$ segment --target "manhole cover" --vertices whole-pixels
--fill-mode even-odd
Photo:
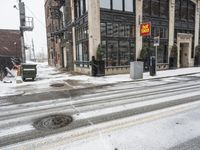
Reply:
[[[43,130],[47,130],[58,129],[66,126],[70,124],[72,121],[73,120],[71,116],[63,115],[52,115],[50,116],[44,117],[39,119],[35,121],[33,125],[36,129]]]
[[[49,86],[54,87],[62,87],[66,85],[63,83],[54,83]]]

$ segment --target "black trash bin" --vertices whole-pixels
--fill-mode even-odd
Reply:
[[[151,56],[150,59],[150,76],[156,76],[156,60],[155,56]]]
[[[98,76],[96,77],[105,76],[105,61],[101,60],[95,60],[95,58],[93,57],[91,62],[92,70],[92,76]]]

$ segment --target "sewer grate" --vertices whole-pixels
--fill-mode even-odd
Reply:
[[[66,85],[63,83],[55,83],[50,85],[52,87],[62,87]]]
[[[61,115],[52,115],[45,117],[39,119],[34,122],[33,125],[36,129],[41,130],[52,130],[62,128],[70,124],[73,120],[71,116],[64,115],[60,114]]]

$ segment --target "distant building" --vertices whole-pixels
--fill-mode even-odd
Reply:
[[[105,62],[106,74],[112,74],[125,73],[129,72],[129,66],[130,62],[141,58],[141,51],[147,50],[147,54],[146,58],[142,58],[144,61],[149,62],[149,56],[155,56],[154,37],[160,36],[160,44],[158,47],[157,55],[158,69],[167,69],[171,67],[190,67],[194,65],[195,48],[199,45],[200,7],[200,0],[45,0],[45,2],[48,42],[48,51],[50,64],[56,64],[60,67],[67,67],[73,65],[74,71],[86,74],[91,74],[91,67],[89,64],[93,56],[96,56],[96,52],[99,44],[103,50],[103,59]],[[140,31],[143,22],[149,22],[151,25],[151,34],[148,36],[142,37]]]

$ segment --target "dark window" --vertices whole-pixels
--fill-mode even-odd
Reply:
[[[196,11],[195,4],[193,2],[189,1],[188,6],[188,20],[194,22],[195,20],[195,9]]]
[[[176,0],[175,5],[175,16],[176,20],[179,20],[180,19],[181,5],[181,1],[180,0]]]
[[[144,16],[150,16],[151,12],[151,0],[145,0],[145,2],[143,2],[143,12]]]
[[[102,8],[111,9],[111,1],[109,0],[100,0],[100,7]]]
[[[187,6],[187,0],[182,0],[181,7],[181,20],[187,20],[188,15],[187,11],[188,13]]]
[[[158,62],[159,63],[167,63],[168,54],[167,50],[168,51],[167,45],[166,45],[162,43],[161,43],[159,47],[158,48],[157,54]]]
[[[164,18],[168,18],[169,10],[168,12],[169,8],[169,1],[167,0],[161,0],[160,3],[160,17]]]
[[[155,17],[158,17],[159,15],[159,0],[152,0],[151,3],[151,15]]]

